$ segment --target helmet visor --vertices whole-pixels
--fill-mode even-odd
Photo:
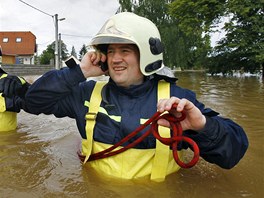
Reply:
[[[113,36],[97,36],[99,37],[95,37],[91,42],[91,45],[107,44],[115,44],[119,43],[124,44],[134,44],[136,43],[131,40],[124,38],[117,37]]]

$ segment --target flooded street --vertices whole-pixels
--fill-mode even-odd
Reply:
[[[16,131],[0,132],[0,197],[7,198],[27,198],[80,197],[132,198],[136,197],[153,198],[165,197],[196,198],[205,198],[209,197],[218,198],[264,198],[264,126],[263,122],[264,114],[264,83],[257,76],[235,77],[222,77],[218,76],[212,77],[200,72],[182,72],[175,75],[179,78],[178,84],[183,87],[188,88],[196,92],[197,98],[207,106],[219,112],[225,117],[229,117],[240,124],[245,130],[249,139],[249,148],[244,157],[237,166],[230,170],[224,170],[201,159],[196,166],[190,169],[182,169],[176,173],[169,175],[164,182],[160,183],[153,182],[148,179],[131,180],[120,180],[107,177],[97,173],[87,165],[83,166],[76,153],[81,140],[74,120],[68,118],[58,119],[53,116],[41,115],[31,115],[21,111],[18,115],[18,127]]]

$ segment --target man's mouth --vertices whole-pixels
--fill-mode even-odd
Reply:
[[[123,71],[127,68],[126,67],[120,66],[116,67],[113,67],[113,70],[116,71]]]

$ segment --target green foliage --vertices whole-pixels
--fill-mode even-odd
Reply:
[[[201,34],[204,32],[208,32],[213,24],[218,22],[218,19],[222,16],[224,11],[224,7],[226,0],[174,0],[169,6],[169,13],[173,16],[179,21],[179,25],[182,30],[184,30],[187,35],[196,33],[197,34]]]
[[[80,50],[79,55],[79,59],[81,60],[83,56],[87,53],[87,49],[84,43],[82,47]]]
[[[167,0],[163,1],[155,0],[118,0],[121,6],[119,11],[131,11],[140,15],[148,18],[154,22],[160,30],[162,41],[165,47],[164,58],[165,65],[180,67],[184,69],[195,68],[208,68],[211,73],[223,72],[225,74],[230,74],[234,70],[240,70],[254,72],[264,67],[264,46],[263,42],[264,34],[264,4],[263,0]],[[231,20],[225,24],[224,28],[226,35],[213,50],[210,45],[210,34],[223,17],[227,17]]]
[[[185,54],[181,55],[182,59],[177,58],[180,60],[177,65],[181,64],[180,66],[184,68],[191,69],[189,68],[195,69],[204,68],[207,60],[207,56],[211,50],[210,41],[210,33],[212,32],[212,28],[219,22],[220,17],[224,12],[224,7],[226,0],[175,0],[170,4],[168,5],[169,9],[168,10],[170,16],[174,18],[178,25],[178,29],[183,33],[178,34],[179,42],[176,48]],[[188,61],[188,66],[183,60]]]
[[[54,60],[55,58],[54,52],[55,52],[54,48],[56,48],[52,46],[52,44],[51,44],[49,45],[48,45],[47,49],[43,51],[41,55],[40,56],[40,64],[50,64],[51,60]]]
[[[242,69],[243,71],[254,72],[258,71],[263,66],[264,58],[264,2],[260,0],[229,0],[227,4],[227,13],[230,17],[230,21],[225,24],[224,28],[226,32],[226,35],[215,49],[215,54],[210,62],[209,66],[211,72],[222,71],[222,68],[228,67],[228,70],[238,70]],[[219,64],[216,68],[216,65],[214,59],[221,62]],[[225,56],[225,62],[223,59]],[[222,65],[227,64],[226,66]]]
[[[139,1],[125,0],[120,1],[121,11],[132,11],[137,14],[145,17],[149,19],[156,24],[160,32],[163,44],[164,44],[164,61],[165,65],[172,67],[180,67],[184,69],[199,68],[203,66],[203,63],[207,54],[210,49],[210,42],[208,42],[207,37],[202,37],[201,29],[198,33],[194,33],[192,29],[192,34],[187,34],[187,31],[180,26],[179,19],[172,14],[174,13],[169,11],[171,4],[176,1],[170,0],[163,1],[157,0],[143,0]]]
[[[50,64],[52,63],[50,62],[55,60],[55,53],[54,55],[55,49],[55,40],[54,42],[47,46],[47,49],[43,51],[41,55],[40,56],[40,64]],[[65,60],[67,58],[68,54],[67,47],[63,42],[62,40],[61,43],[62,41],[61,46],[62,60]]]
[[[77,57],[76,51],[74,47],[75,46],[72,46],[71,55],[75,57],[76,59]]]

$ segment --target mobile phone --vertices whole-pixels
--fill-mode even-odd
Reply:
[[[74,67],[78,64],[80,64],[80,61],[76,58],[74,56],[70,56],[65,62],[65,63],[69,68],[73,68]]]
[[[99,64],[100,66],[102,71],[104,72],[108,70],[108,66],[107,61],[104,62],[100,61]]]
[[[76,64],[80,64],[80,61],[74,57],[72,56],[66,60],[65,63],[69,68],[74,68],[72,67],[76,66]],[[99,63],[100,67],[103,72],[107,71],[108,69],[107,61],[104,62],[100,61]]]

